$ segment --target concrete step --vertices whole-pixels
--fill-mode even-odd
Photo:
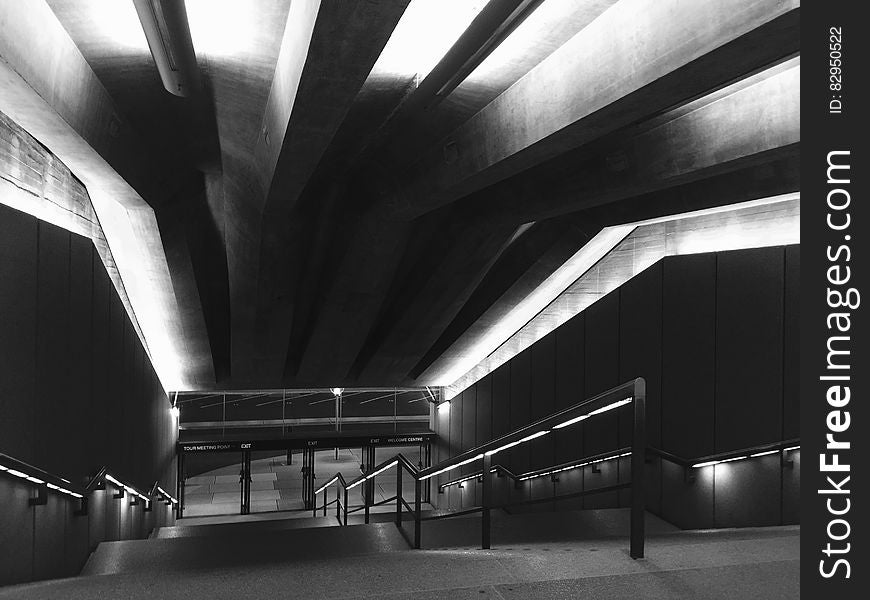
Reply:
[[[372,523],[339,527],[335,517],[325,517],[161,528],[156,539],[101,543],[83,568],[82,575],[99,575],[119,573],[162,573],[204,568],[217,569],[234,566],[316,559],[331,559],[376,553],[409,550],[414,528],[413,521],[405,520],[401,530],[395,526],[392,513],[372,515]],[[628,509],[597,510],[531,513],[510,515],[494,510],[492,521],[492,546],[508,547],[532,543],[576,543],[581,540],[627,537],[629,518]],[[471,514],[452,518],[426,521],[422,525],[423,549],[466,548],[479,548],[481,531],[479,514]],[[648,513],[647,518],[647,535],[658,535],[678,532],[677,528]]]
[[[295,517],[283,519],[275,519],[211,524],[185,525],[179,525],[159,528],[153,538],[162,539],[189,537],[211,537],[229,535],[254,535],[264,532],[297,529],[329,527],[337,527],[341,525],[333,512],[328,512],[327,517]],[[370,513],[370,523],[392,523],[395,519],[395,512]],[[348,525],[364,525],[365,518],[361,511],[348,516]],[[420,513],[425,517],[435,514],[433,510],[424,510]],[[412,520],[412,516],[406,512],[403,516],[403,520]]]

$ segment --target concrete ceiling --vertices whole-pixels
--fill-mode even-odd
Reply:
[[[204,85],[201,94],[181,99],[164,91],[131,3],[120,0],[45,0],[137,139],[129,150],[148,166],[111,164],[152,209],[177,306],[179,354],[196,353],[208,360],[188,361],[176,385],[184,390],[429,385],[426,371],[482,318],[519,301],[517,290],[534,288],[606,226],[797,190],[798,135],[789,83],[768,82],[765,95],[735,84],[799,53],[799,2],[778,0],[584,0],[578,1],[338,0],[187,0],[188,19]],[[457,85],[455,76],[482,47],[490,54]],[[522,9],[526,19],[506,32],[503,24]]]

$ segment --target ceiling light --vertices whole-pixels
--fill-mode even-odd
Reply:
[[[190,33],[195,50],[198,55],[205,55],[215,58],[226,58],[245,53],[255,53],[260,36],[260,28],[266,25],[267,16],[260,17],[258,8],[249,3],[236,0],[185,0]]]
[[[378,78],[417,76],[419,80],[423,80],[445,55],[487,3],[487,0],[412,0],[403,14],[371,72],[371,77]]]

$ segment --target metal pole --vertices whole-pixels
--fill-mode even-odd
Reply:
[[[645,390],[645,379],[637,378],[634,383],[633,414],[633,431],[631,465],[631,507],[630,540],[630,556],[636,559],[644,557],[645,528],[644,521],[645,517],[644,474],[646,445]]]
[[[490,549],[491,545],[491,517],[490,510],[492,485],[490,468],[491,469],[492,456],[488,454],[484,454],[483,461],[483,478],[481,498],[482,508],[482,549]]]
[[[328,489],[325,488],[323,492],[323,499],[324,503],[323,510],[323,517],[327,516],[327,509],[328,497],[327,495]]]
[[[337,434],[340,430],[339,420],[340,418],[340,395],[336,394],[335,397],[335,430]],[[337,446],[335,449],[335,459],[337,462],[339,455],[339,450]]]
[[[176,510],[176,519],[181,518],[182,508],[182,502],[183,476],[183,468],[182,464],[183,456],[183,451],[179,449],[176,459],[177,464],[176,487],[176,497],[179,501]]]
[[[343,521],[344,526],[347,526],[348,514],[348,493],[347,488],[344,488],[344,503],[343,507],[344,511],[344,517]]]
[[[415,522],[414,545],[415,549],[421,549],[421,483],[419,479],[415,479]]]
[[[400,462],[397,462],[397,466],[396,468],[397,472],[396,495],[396,525],[401,527],[402,521],[402,466]]]
[[[336,485],[336,517],[339,521],[340,524],[341,522],[341,512],[340,495],[340,491]]]

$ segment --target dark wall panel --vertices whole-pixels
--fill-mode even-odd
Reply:
[[[800,351],[800,246],[788,246],[785,250],[783,341],[783,439],[800,437],[800,391],[799,387]]]
[[[492,410],[493,406],[492,397],[492,379],[491,375],[487,375],[476,384],[476,407],[475,432],[476,442],[478,445],[493,439],[492,424]]]
[[[651,446],[661,447],[661,421],[660,417],[662,345],[662,263],[659,262],[626,283],[620,290],[620,340],[619,381],[623,382],[642,376],[646,381],[647,441]],[[630,411],[625,418],[620,414],[621,426],[631,426]],[[620,445],[630,445],[630,435],[620,438]]]
[[[555,370],[555,409],[563,409],[578,403],[585,398],[585,314],[581,313],[568,321],[556,330]],[[576,459],[582,456],[582,427],[570,427],[552,432],[554,447],[554,462],[561,463]]]
[[[462,397],[461,446],[463,451],[467,450],[475,446],[476,442],[477,393],[477,386],[472,386],[463,392]]]
[[[510,404],[511,382],[510,363],[506,363],[498,368],[491,374],[492,382],[492,405],[493,417],[492,419],[493,437],[498,437],[510,432],[510,416],[511,408]]]
[[[37,314],[37,345],[36,426],[45,440],[62,440],[65,436],[66,404],[75,400],[68,395],[67,385],[70,371],[69,357],[71,349],[69,335],[69,295],[70,283],[69,264],[70,232],[45,222],[40,222],[37,281],[38,289]],[[55,472],[71,474],[71,468],[66,453],[53,451],[53,443],[39,443],[35,453],[35,463]]]
[[[556,337],[554,331],[537,342],[529,349],[531,356],[531,393],[530,420],[535,421],[543,418],[555,412]],[[554,439],[551,434],[533,442],[531,447],[530,462],[530,469],[542,468],[554,464]]]
[[[0,435],[0,451],[71,480],[83,482],[103,465],[135,486],[146,490],[159,478],[166,489],[174,489],[173,455],[176,430],[166,397],[123,306],[90,240],[0,205]],[[146,536],[153,519],[146,519],[141,508],[131,508],[128,501],[103,498],[101,490],[92,497],[88,516],[73,516],[78,503],[49,491],[47,505],[28,506],[29,488],[0,475],[0,503],[4,508],[0,523],[0,548],[14,550],[14,557],[0,551],[0,585],[77,574],[91,552],[101,540]]]
[[[0,586],[29,581],[33,575],[33,549],[34,545],[33,508],[27,504],[32,493],[30,487],[13,478],[0,476],[0,536]]]
[[[90,418],[89,403],[92,393],[91,385],[92,371],[92,315],[91,308],[93,285],[93,245],[90,240],[73,234],[70,239],[69,317],[69,352],[67,356],[69,372],[66,388],[66,401],[58,404],[59,414],[63,416],[65,426],[80,433],[88,430]],[[68,474],[89,472],[87,444],[74,444],[65,451]]]
[[[0,368],[2,372],[0,385],[0,451],[19,456],[24,461],[35,461],[35,439],[31,434],[35,417],[35,397],[36,371],[35,367],[37,318],[36,311],[37,287],[36,283],[37,261],[37,220],[0,204],[0,316]]]
[[[782,396],[783,292],[783,274],[784,256],[782,247],[735,251],[718,254],[717,298],[715,435],[717,451],[726,451],[781,439]]]
[[[781,517],[780,455],[774,454],[751,460],[723,464],[715,467],[715,522],[717,527],[741,527],[762,526],[780,523]]]
[[[663,275],[663,309],[662,340],[663,356],[661,382],[661,442],[664,449],[685,457],[695,457],[714,453],[715,328],[716,258],[714,253],[666,258],[662,261]]]
[[[99,258],[95,257],[92,263],[92,276],[93,286],[91,310],[92,334],[92,347],[91,378],[93,390],[88,409],[89,418],[85,429],[88,433],[89,457],[108,456],[111,447],[108,433],[110,429],[109,398],[109,369],[111,349],[110,340],[111,300],[115,290]],[[91,458],[87,466],[88,473],[100,467],[93,463]]]
[[[526,350],[513,358],[510,362],[510,432],[530,423],[531,417],[530,407],[531,399],[531,352]],[[528,444],[524,444],[507,452],[508,456],[507,460],[510,467],[515,473],[521,473],[529,470],[530,464],[530,450]]]
[[[602,298],[588,308],[586,314],[585,357],[585,397],[589,398],[619,384],[619,290],[615,290]],[[590,455],[618,449],[617,416],[613,411],[596,416],[593,420],[583,422],[583,455]]]
[[[714,528],[714,467],[694,470],[694,479],[687,480],[684,468],[664,459],[661,463],[662,499],[662,517],[676,526],[686,528]]]
[[[485,429],[491,422],[493,438],[636,377],[647,379],[647,443],[692,460],[731,447],[736,448],[798,436],[797,371],[799,248],[794,247],[669,257],[657,263],[605,297],[458,396],[451,431],[459,426],[466,441],[473,425],[477,444],[485,440]],[[647,507],[679,526],[693,528],[771,524],[799,521],[799,468],[780,469],[775,458],[686,472],[671,461],[656,459],[647,465]],[[632,406],[627,406],[533,442],[496,459],[518,473],[628,446],[632,437]],[[601,463],[596,471],[590,467],[560,473],[558,483],[543,477],[517,489],[503,489],[503,494],[515,501],[594,489],[631,480],[628,458]],[[602,508],[629,505],[630,494],[626,490],[517,508],[523,511],[574,508]],[[468,482],[456,502],[464,495],[466,504],[480,496],[477,482]],[[749,410],[759,408],[750,427],[744,425]],[[759,391],[745,387],[758,384]]]

